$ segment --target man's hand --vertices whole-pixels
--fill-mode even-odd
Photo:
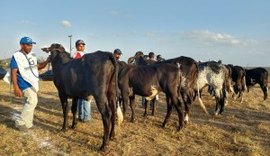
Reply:
[[[15,87],[14,90],[14,92],[15,96],[20,97],[24,96],[23,95],[23,92],[22,91],[19,87]]]
[[[51,56],[50,56],[46,59],[47,60],[41,63],[38,63],[38,70],[40,70],[46,67],[47,65],[51,60]]]

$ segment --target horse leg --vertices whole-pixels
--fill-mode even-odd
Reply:
[[[115,127],[116,113],[116,99],[115,101],[114,96],[112,96],[111,98],[110,96],[109,105],[109,106],[111,110],[112,114],[111,119],[111,125],[110,138],[111,140],[114,139],[115,135]]]
[[[71,128],[74,129],[76,128],[77,122],[77,117],[76,116],[77,112],[77,108],[78,98],[73,98],[72,101],[72,106],[71,110],[72,108],[73,120]]]
[[[134,122],[135,120],[135,95],[134,95],[130,97],[130,101],[131,115],[131,122]]]
[[[194,97],[195,95],[193,94],[195,94],[193,89],[188,89],[188,91],[183,93],[182,95],[181,93],[182,98],[184,98],[183,100],[185,108],[185,110],[184,123],[187,124],[189,120],[189,116],[191,111],[191,106],[194,100],[193,96]]]
[[[110,121],[112,114],[110,107],[108,105],[108,101],[106,95],[101,95],[97,96],[99,97],[95,96],[97,106],[102,117],[104,131],[103,134],[103,142],[100,148],[100,150],[104,151],[108,145],[109,141],[109,137],[111,126],[111,121]]]
[[[244,92],[243,90],[239,92],[239,97],[237,98],[240,98],[240,103],[242,103],[243,102]]]
[[[170,98],[169,99],[168,95],[166,95],[167,108],[167,112],[166,116],[162,125],[162,126],[164,129],[171,115],[172,111],[172,106]]]
[[[179,121],[179,125],[177,129],[177,131],[180,131],[184,126],[184,114],[182,106],[182,103],[177,96],[172,96],[172,103],[175,107],[178,114]]]
[[[122,92],[123,106],[123,116],[125,120],[126,116],[126,113],[129,100],[129,96],[128,93],[124,92]]]
[[[146,100],[146,97],[145,100],[144,105],[145,111],[143,116],[146,117],[148,113],[148,103],[149,105],[150,101]]]
[[[157,94],[151,102],[150,105],[152,104],[152,116],[156,115],[155,114],[156,108],[156,100],[157,102],[156,98]]]
[[[233,101],[235,101],[238,94],[237,88],[234,86],[233,88],[233,92],[232,97]],[[236,84],[235,83],[235,85],[236,85]]]
[[[66,131],[67,130],[67,126],[68,118],[67,119],[68,113],[68,100],[66,96],[60,93],[59,94],[59,95],[62,107],[63,115],[64,121],[63,119],[62,131]]]
[[[268,95],[268,86],[266,85],[261,85],[260,83],[260,86],[263,92],[264,96],[264,101],[267,99]]]
[[[226,89],[223,89],[222,92],[220,102],[221,108],[219,114],[221,114],[224,110],[225,105],[227,100],[227,94]]]
[[[217,115],[222,113],[224,110],[225,100],[225,96],[223,91],[219,89],[216,89],[216,94],[217,92],[216,97],[216,103],[215,114],[213,115],[217,116]]]

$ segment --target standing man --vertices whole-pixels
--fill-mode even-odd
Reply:
[[[148,54],[149,60],[151,63],[152,64],[156,62],[155,53],[153,52],[151,52]]]
[[[116,60],[119,61],[120,57],[121,57],[122,53],[120,49],[115,49],[113,54]]]
[[[15,121],[15,126],[18,130],[26,132],[29,129],[33,127],[33,121],[34,111],[36,106],[38,102],[38,98],[37,93],[39,90],[39,75],[38,70],[45,68],[49,61],[49,59],[42,63],[37,63],[37,59],[35,54],[32,51],[33,44],[37,44],[30,39],[32,38],[26,37],[22,37],[20,43],[21,49],[13,54],[10,64],[10,71],[6,74],[4,79],[7,83],[11,84],[12,83],[14,88],[14,92],[15,96],[20,97],[24,97],[26,100],[21,113],[19,117]]]
[[[90,102],[92,101],[88,102],[87,100],[83,99],[78,99],[78,109],[79,121],[83,122],[87,122],[90,121],[91,117],[91,107]],[[77,40],[75,44],[77,52],[76,50],[76,52],[73,57],[74,59],[78,59],[82,57],[85,53],[84,51],[85,49],[85,42],[82,40]]]

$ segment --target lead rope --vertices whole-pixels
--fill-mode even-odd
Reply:
[[[37,78],[39,79],[39,76],[38,76],[34,73],[32,68],[31,65],[31,64],[28,58],[24,52],[22,52],[27,60],[28,62],[31,73]]]

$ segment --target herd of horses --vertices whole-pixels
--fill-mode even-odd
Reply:
[[[62,129],[63,131],[67,130],[68,120],[68,98],[72,98],[72,105],[71,109],[73,116],[72,128],[76,128],[77,99],[89,99],[94,98],[98,109],[101,114],[104,129],[103,134],[103,142],[100,149],[105,150],[108,145],[110,139],[113,139],[115,135],[115,125],[116,121],[120,124],[125,117],[126,111],[129,103],[131,110],[131,121],[135,121],[135,95],[143,96],[145,100],[145,116],[147,115],[148,107],[150,101],[155,102],[157,95],[161,92],[165,93],[167,106],[167,113],[162,125],[164,128],[168,121],[172,112],[173,106],[176,110],[178,115],[179,123],[177,130],[181,130],[188,121],[192,103],[198,96],[199,104],[207,114],[208,112],[201,99],[201,92],[207,85],[210,94],[215,97],[216,101],[215,116],[222,113],[227,102],[228,93],[230,93],[235,97],[243,98],[244,91],[257,83],[261,86],[264,94],[264,101],[267,97],[268,93],[268,72],[263,68],[258,68],[247,70],[239,66],[225,65],[220,62],[213,61],[205,62],[198,62],[191,58],[183,56],[159,62],[154,62],[146,59],[141,51],[129,60],[129,64],[122,61],[117,61],[111,52],[98,51],[84,55],[81,59],[72,59],[61,44],[54,43],[50,47],[41,49],[50,54],[50,59],[54,76],[53,80],[58,92],[63,112],[64,119]],[[151,111],[153,115],[155,111],[155,103]],[[134,64],[130,64],[133,60]]]

